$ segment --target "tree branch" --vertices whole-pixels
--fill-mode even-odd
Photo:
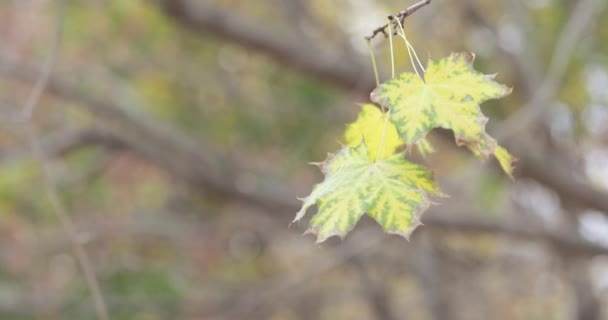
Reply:
[[[483,214],[479,213],[475,214],[467,213],[441,212],[433,212],[423,216],[424,225],[436,229],[447,231],[451,230],[460,232],[464,231],[474,233],[500,235],[511,237],[515,239],[522,239],[546,242],[563,252],[569,254],[604,255],[608,254],[608,247],[588,241],[575,234],[567,234],[538,228],[527,225],[517,225],[504,222],[496,222],[488,220],[480,219]]]
[[[393,35],[397,35],[397,32],[399,24],[392,19],[398,19],[401,25],[403,25],[406,18],[414,13],[421,8],[431,3],[431,0],[423,0],[397,13],[387,16],[390,22],[383,25],[373,30],[372,34],[364,38],[367,40],[371,40],[378,35],[376,34],[382,33],[386,37],[388,37],[387,29],[390,23],[394,24],[393,25]]]
[[[112,149],[121,149],[126,147],[123,142],[118,138],[105,132],[97,130],[85,129],[70,130],[53,135],[41,141],[41,149],[46,156],[51,158],[55,157],[59,157],[85,147],[95,145],[100,145]],[[0,165],[21,160],[31,155],[30,151],[20,148],[16,148],[13,150],[8,150],[0,153]]]
[[[349,61],[342,55],[317,48],[307,46],[296,38],[284,34],[231,12],[224,11],[199,1],[183,0],[158,0],[159,4],[166,14],[172,18],[180,25],[192,31],[208,33],[240,44],[245,47],[263,52],[283,64],[291,67],[305,74],[330,82],[339,87],[349,90],[355,87],[361,86],[369,90],[374,87],[373,76],[369,69],[363,67],[362,61]]]

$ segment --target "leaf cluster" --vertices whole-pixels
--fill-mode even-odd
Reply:
[[[510,93],[511,89],[494,81],[494,75],[484,75],[473,68],[474,54],[466,52],[456,53],[436,61],[430,61],[423,76],[408,72],[402,73],[375,88],[371,94],[372,103],[364,104],[356,121],[348,125],[345,134],[345,146],[334,155],[330,155],[321,165],[325,180],[315,186],[311,194],[302,199],[303,205],[293,222],[303,218],[310,207],[316,204],[319,210],[310,221],[310,227],[307,232],[317,235],[317,242],[321,242],[332,236],[344,237],[365,213],[378,222],[386,232],[408,237],[419,224],[421,216],[431,203],[430,197],[442,195],[434,180],[432,172],[427,167],[409,162],[406,157],[414,144],[424,151],[431,151],[432,147],[424,138],[434,127],[453,130],[457,145],[468,147],[474,155],[484,160],[493,154],[507,175],[512,176],[512,164],[515,159],[489,135],[485,131],[485,125],[488,120],[480,111],[480,104],[488,100],[502,98]]]

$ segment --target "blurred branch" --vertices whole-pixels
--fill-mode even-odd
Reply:
[[[50,48],[43,66],[40,73],[35,81],[33,89],[29,95],[20,113],[8,115],[9,121],[18,124],[25,124],[29,122],[47,85],[50,76],[55,66],[58,51],[62,41],[63,35],[63,23],[66,5],[66,0],[59,0],[58,2],[57,17],[53,34],[50,43]],[[4,62],[5,66],[11,63],[8,61]],[[1,120],[6,121],[7,119],[3,119]]]
[[[277,0],[276,5],[280,5],[286,20],[287,24],[292,25],[292,24],[297,26],[298,23],[305,23],[309,27],[316,27],[320,22],[315,17],[311,10],[309,1],[303,0],[297,0],[287,1]],[[297,35],[300,37],[304,37],[306,42],[310,44],[309,38],[302,34],[301,30],[298,30],[301,32]]]
[[[602,319],[602,304],[596,295],[594,288],[593,281],[591,278],[589,261],[586,259],[572,259],[568,257],[561,257],[565,268],[566,278],[572,285],[575,297],[575,304],[573,319],[580,320],[598,320]]]
[[[108,313],[106,303],[101,292],[95,273],[89,258],[79,237],[78,232],[57,192],[56,183],[50,166],[40,144],[38,136],[33,127],[26,127],[26,136],[33,154],[37,158],[42,169],[45,183],[46,192],[53,211],[59,220],[65,233],[69,239],[74,251],[75,256],[82,271],[87,285],[91,293],[95,307],[97,317],[101,320],[110,320]]]
[[[593,186],[586,180],[584,172],[578,172],[569,168],[563,159],[564,157],[554,153],[547,153],[543,152],[537,147],[532,147],[526,146],[527,141],[515,141],[506,145],[521,159],[515,165],[519,165],[521,174],[537,181],[556,192],[564,202],[570,203],[578,207],[595,209],[601,211],[603,214],[608,215],[608,192],[604,190],[600,190]],[[575,211],[571,210],[567,214],[582,214],[581,210]]]
[[[565,27],[561,34],[553,51],[554,55],[551,59],[548,70],[541,85],[534,92],[534,94],[526,104],[517,112],[504,121],[496,131],[496,135],[499,140],[507,139],[517,133],[521,133],[521,128],[528,128],[542,116],[545,110],[551,106],[551,101],[554,97],[566,73],[568,67],[578,47],[579,41],[584,35],[586,30],[598,19],[606,3],[604,0],[583,0],[578,2]]]
[[[480,218],[484,214],[480,213],[473,214],[469,213],[439,212],[427,213],[423,218],[424,225],[435,229],[439,229],[445,231],[452,231],[499,235],[507,236],[516,240],[529,240],[542,241],[554,247],[565,254],[608,255],[608,247],[592,242],[586,240],[575,234],[567,234],[522,224],[512,224],[505,222],[498,222]]]
[[[42,151],[47,157],[52,158],[62,156],[82,148],[90,146],[99,145],[112,149],[120,149],[125,148],[124,143],[119,139],[107,133],[98,130],[84,129],[78,130],[71,130],[54,135],[40,141]],[[10,162],[21,161],[22,159],[31,155],[31,153],[21,148],[15,148],[15,150],[7,150],[0,153],[0,164],[5,164]]]
[[[398,317],[392,309],[388,296],[387,290],[382,284],[372,279],[368,268],[362,260],[357,256],[355,256],[350,259],[351,265],[353,265],[358,273],[363,285],[364,293],[367,297],[370,303],[370,306],[376,316],[376,319],[381,320],[405,319],[409,318],[401,312]]]
[[[535,89],[540,81],[542,76],[540,63],[537,54],[530,52],[536,43],[529,41],[524,46],[524,54],[516,54],[499,45],[496,46],[502,57],[509,66],[513,66],[515,82],[523,84],[515,88],[525,96],[532,96]],[[492,36],[498,39],[500,35],[493,21],[485,14],[475,1],[471,0],[467,0],[462,3],[463,14],[467,20],[474,24],[478,28],[482,28],[491,30]],[[524,30],[533,28],[529,21],[521,16],[525,13],[518,9],[516,15],[518,24],[521,25]],[[508,1],[512,6],[517,8],[512,11],[520,8],[516,5],[517,1]]]
[[[417,259],[414,261],[415,267],[415,273],[425,297],[425,301],[428,306],[429,312],[434,320],[438,320],[449,319],[449,312],[446,295],[440,286],[443,280],[443,274],[440,263],[438,263],[438,259],[432,232],[426,231],[420,232],[418,237],[413,240],[416,245],[416,255]]]
[[[369,69],[360,61],[350,61],[337,52],[327,52],[319,48],[310,47],[295,37],[283,34],[262,24],[202,2],[189,0],[157,0],[161,8],[180,25],[195,32],[203,32],[235,42],[245,47],[263,52],[283,64],[291,67],[301,72],[332,83],[342,88],[349,89],[360,86],[368,90],[374,87],[373,76]]]

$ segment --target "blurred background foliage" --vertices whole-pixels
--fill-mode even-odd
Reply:
[[[94,269],[111,319],[608,319],[608,193],[608,18],[605,0],[562,0],[456,1],[436,0],[406,20],[405,31],[421,57],[436,59],[464,49],[477,53],[476,68],[515,88],[508,98],[485,103],[482,110],[491,119],[487,127],[521,159],[513,182],[497,171],[493,160],[484,164],[453,146],[451,133],[438,131],[429,136],[437,152],[424,158],[414,153],[411,157],[432,167],[444,192],[452,196],[431,209],[429,223],[415,233],[411,242],[381,233],[376,224],[366,219],[343,241],[333,239],[320,246],[310,237],[300,237],[305,225],[289,225],[297,207],[296,196],[304,196],[322,175],[308,163],[339,149],[345,124],[354,120],[372,88],[373,78],[364,36],[385,22],[385,16],[412,4],[394,0],[276,0],[250,1],[174,0],[0,0],[0,235],[0,319],[94,319],[98,316],[69,239],[53,211],[41,162],[52,170],[52,186],[74,223]],[[28,123],[11,120],[24,106],[55,43],[57,47],[51,79]],[[383,80],[390,69],[388,41],[378,38],[372,42]],[[46,157],[40,160],[31,152],[25,127],[34,128]],[[405,45],[396,40],[397,71],[411,71]],[[252,22],[252,29],[230,32],[230,23]],[[323,61],[321,73],[308,61]],[[61,40],[56,37],[57,23],[62,31]]]

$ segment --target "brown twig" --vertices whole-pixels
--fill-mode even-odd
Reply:
[[[64,232],[70,241],[72,245],[76,259],[83,273],[86,284],[92,296],[97,316],[99,320],[110,320],[106,303],[103,296],[91,262],[80,239],[76,226],[70,217],[65,206],[61,200],[58,193],[56,183],[50,166],[41,146],[38,134],[32,126],[25,126],[25,135],[30,146],[32,153],[37,159],[42,169],[44,183],[47,196],[53,211],[61,223]]]
[[[99,320],[109,320],[108,310],[90,260],[79,238],[77,230],[58,194],[56,183],[53,177],[52,171],[40,142],[39,136],[31,121],[33,115],[43,94],[47,89],[56,61],[63,34],[63,22],[68,0],[58,1],[56,26],[49,54],[41,71],[36,78],[35,85],[26,102],[21,112],[10,119],[13,124],[23,125],[23,132],[33,155],[38,161],[42,170],[42,174],[47,196],[53,212],[61,223],[63,231],[70,240],[74,250],[74,254],[84,276],[88,288],[92,296],[97,316]]]
[[[389,37],[386,30],[389,25],[389,23],[393,22],[393,30],[395,30],[393,34],[396,35],[396,30],[398,30],[398,24],[395,19],[396,17],[403,26],[405,18],[409,16],[415,12],[419,9],[431,3],[432,0],[423,0],[397,13],[389,15],[388,18],[390,22],[373,30],[372,34],[364,38],[369,41],[370,41],[380,33],[382,33],[385,37]]]

